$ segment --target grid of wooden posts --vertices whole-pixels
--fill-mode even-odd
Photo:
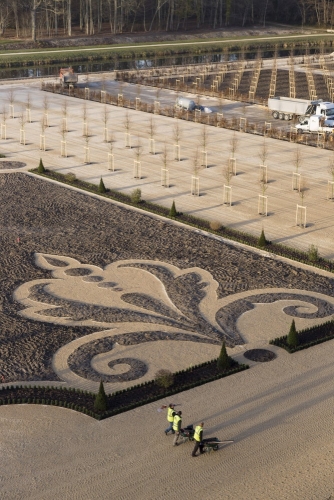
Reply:
[[[232,157],[231,156],[228,160],[228,168],[231,173],[236,176],[237,174],[236,162],[236,158]]]
[[[224,185],[223,188],[223,205],[232,206],[232,187],[227,185]]]
[[[264,124],[264,135],[268,135],[268,132],[271,131],[272,125],[272,123],[270,122],[265,121]]]
[[[169,169],[162,167],[161,172],[161,186],[168,188],[169,188]]]
[[[81,134],[85,137],[89,136],[88,135],[88,124],[85,120],[83,123],[83,134]]]
[[[109,138],[108,133],[108,128],[106,127],[104,127],[104,136],[103,134],[104,140],[103,138],[104,142],[108,142]]]
[[[61,157],[67,157],[67,144],[65,140],[61,140]]]
[[[267,165],[262,164],[260,165],[259,166],[260,174],[259,179],[260,183],[267,184],[268,182],[268,172]]]
[[[191,195],[198,196],[199,196],[199,177],[197,176],[192,176],[191,179]]]
[[[1,139],[2,139],[6,140],[7,138],[7,128],[5,123],[1,123]]]
[[[240,117],[239,120],[239,129],[240,133],[241,131],[246,132],[247,128],[247,118],[243,117]]]
[[[301,184],[301,174],[296,172],[293,172],[292,177],[292,190],[300,192]]]
[[[174,144],[174,159],[178,161],[180,161],[181,157],[180,156],[180,145],[178,144]]]
[[[20,144],[22,145],[26,145],[26,141],[25,130],[24,128],[20,128]]]
[[[125,146],[126,148],[130,148],[131,150],[131,134],[129,132],[125,132]]]
[[[334,181],[328,181],[327,190],[327,199],[333,201],[334,199]]]
[[[201,153],[201,157],[200,166],[207,168],[208,167],[207,158],[207,152],[206,150],[202,150]]]
[[[160,101],[155,100],[154,103],[154,114],[160,114]]]
[[[118,94],[117,101],[117,105],[123,107],[124,102],[123,99],[123,94]]]
[[[296,225],[303,228],[306,228],[307,224],[306,219],[306,207],[301,205],[298,205],[297,203],[296,212]]]
[[[90,147],[87,145],[85,145],[84,148],[84,163],[89,164],[90,162]]]
[[[114,154],[112,153],[108,153],[108,170],[114,171],[115,170],[114,167]]]
[[[223,121],[223,113],[217,113],[217,127],[220,127],[222,125]]]
[[[138,160],[134,160],[134,175],[133,175],[135,179],[141,179],[141,161]]]
[[[149,154],[155,155],[155,139],[153,138],[149,138]]]
[[[40,134],[40,150],[45,151],[46,151],[45,135],[44,134]]]
[[[29,123],[31,123],[31,109],[32,108],[28,107],[26,109],[26,121]]]
[[[267,216],[268,214],[268,197],[264,195],[259,194],[258,197],[258,214],[263,216]]]

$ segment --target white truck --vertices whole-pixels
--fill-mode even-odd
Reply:
[[[326,119],[324,115],[312,115],[312,116],[305,118],[303,122],[298,124],[296,128],[298,134],[307,133],[319,133],[332,134],[334,131],[334,119]]]
[[[334,118],[334,103],[328,102],[324,102],[320,99],[311,101],[311,100],[293,98],[283,97],[274,97],[268,99],[268,109],[272,111],[272,115],[274,119],[289,120],[298,117],[299,122],[303,122],[306,117],[316,114]]]

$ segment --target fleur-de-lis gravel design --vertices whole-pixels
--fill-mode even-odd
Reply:
[[[224,331],[216,321],[212,311],[217,300],[217,292],[218,284],[207,271],[196,268],[182,270],[169,264],[160,264],[154,261],[120,261],[108,265],[103,269],[96,266],[83,264],[73,258],[42,254],[36,254],[36,265],[51,272],[52,278],[35,280],[20,286],[15,292],[15,298],[26,307],[19,313],[34,320],[73,325],[82,325],[95,327],[96,329],[109,328],[123,322],[156,324],[159,329],[164,325],[184,332],[195,333],[216,343],[224,337]]]

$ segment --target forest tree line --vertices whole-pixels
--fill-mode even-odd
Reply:
[[[113,33],[140,31],[145,32],[153,30],[180,31],[192,28],[221,28],[225,26],[244,26],[257,24],[263,26],[270,22],[325,26],[332,26],[334,18],[334,0],[0,0],[0,36],[4,36],[9,29],[15,30],[17,38],[28,37],[34,40],[39,37],[72,36],[74,27],[87,36],[107,31]]]

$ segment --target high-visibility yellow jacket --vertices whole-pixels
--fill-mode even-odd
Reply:
[[[175,414],[175,412],[173,408],[168,408],[167,413],[167,421],[169,422],[173,422]]]
[[[179,432],[181,428],[181,423],[182,419],[179,415],[175,415],[173,423],[173,430],[177,432]]]
[[[194,439],[199,442],[203,440],[202,439],[203,427],[202,428],[199,424],[198,426],[196,426],[194,434]]]

